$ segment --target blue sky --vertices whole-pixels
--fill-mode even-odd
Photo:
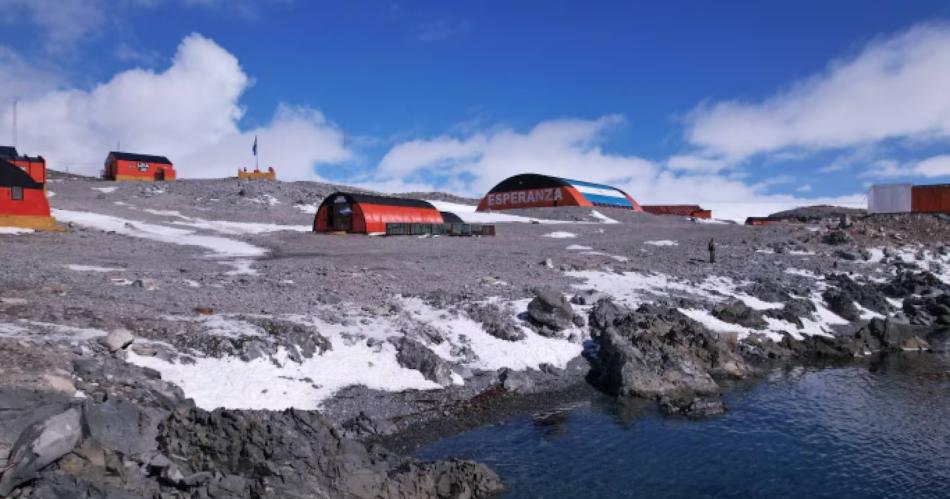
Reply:
[[[871,181],[950,181],[950,104],[921,79],[950,88],[950,17],[946,1],[698,2],[422,1],[418,2],[263,0],[0,0],[0,95],[6,101],[21,99],[21,145],[78,170],[93,170],[111,144],[177,156],[185,176],[214,176],[248,160],[249,136],[260,133],[264,152],[292,177],[342,180],[387,190],[438,187],[474,196],[509,173],[532,170],[617,183],[646,201],[758,201],[766,205],[842,198],[852,203]],[[164,136],[160,125],[139,123],[180,104],[179,119]],[[64,124],[54,132],[39,132],[41,117]],[[192,56],[203,68],[176,63]],[[0,136],[10,136],[6,114]],[[208,79],[209,94],[195,90]]]

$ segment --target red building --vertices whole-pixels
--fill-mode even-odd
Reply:
[[[42,230],[53,230],[57,228],[54,220],[50,214],[50,209],[45,189],[46,177],[46,164],[42,157],[20,156],[14,147],[0,146],[0,226],[28,228]]]
[[[642,208],[633,198],[618,188],[606,185],[538,174],[520,174],[505,179],[490,190],[479,203],[477,211],[505,210],[523,208],[575,206],[617,208],[641,212]]]
[[[950,213],[950,184],[939,184],[935,185],[916,185],[912,187],[911,194],[911,211],[914,213]]]
[[[327,196],[320,206],[314,219],[313,230],[317,232],[340,232],[374,234],[373,233],[386,233],[386,224],[395,223],[420,224],[445,224],[443,216],[433,205],[425,201],[412,199],[396,198],[354,193],[337,192]]]
[[[710,219],[712,215],[711,210],[705,210],[697,205],[642,205],[643,210],[648,213],[656,215],[667,215],[688,217],[706,219]]]
[[[176,179],[176,173],[172,164],[166,157],[160,156],[112,151],[106,158],[103,175],[104,179],[119,181],[172,181]]]

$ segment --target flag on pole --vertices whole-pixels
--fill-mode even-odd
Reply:
[[[255,136],[255,138],[252,149],[253,155],[257,156],[257,136]]]

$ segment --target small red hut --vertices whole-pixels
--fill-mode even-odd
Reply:
[[[1,146],[0,151],[0,226],[27,228],[41,230],[56,230],[55,220],[51,217],[49,205],[45,190],[46,174],[46,162],[41,156],[33,157],[19,155],[14,147]]]
[[[160,156],[112,151],[106,158],[103,175],[104,179],[119,181],[172,181],[176,179],[176,173],[172,164],[166,157]]]

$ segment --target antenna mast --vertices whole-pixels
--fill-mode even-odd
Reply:
[[[13,147],[16,148],[17,144],[17,116],[18,98],[13,99],[13,108],[12,123],[13,121],[12,137]]]

